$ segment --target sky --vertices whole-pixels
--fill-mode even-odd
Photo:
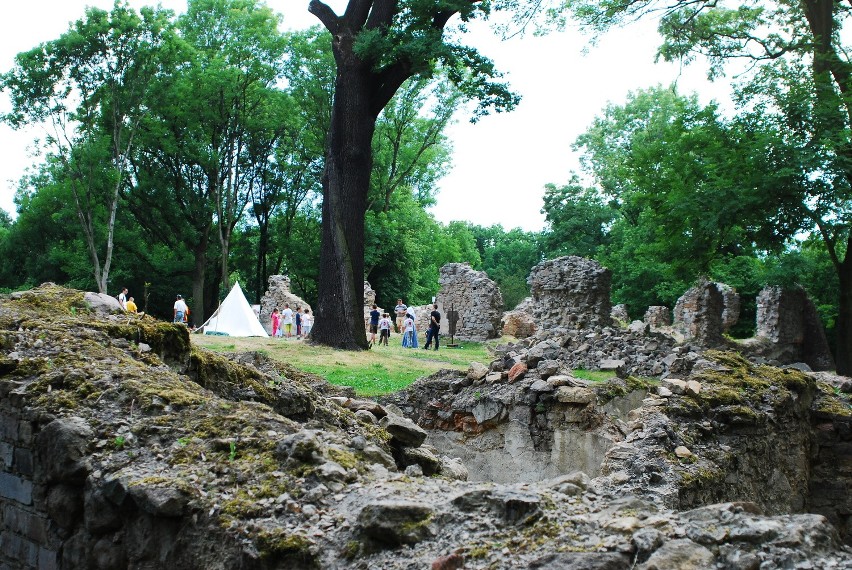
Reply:
[[[652,22],[644,22],[610,33],[591,44],[588,37],[573,29],[540,37],[525,35],[502,41],[484,24],[472,26],[465,40],[491,59],[523,100],[513,112],[490,115],[471,125],[467,115],[461,113],[447,132],[453,146],[453,164],[450,173],[440,181],[436,205],[431,210],[436,219],[445,223],[459,219],[485,226],[500,224],[507,230],[518,227],[528,231],[540,231],[546,223],[540,208],[545,184],[563,185],[569,181],[572,171],[579,171],[579,157],[570,147],[609,103],[622,104],[630,91],[676,82],[681,93],[697,92],[703,104],[715,99],[724,105],[729,94],[725,84],[709,84],[700,65],[683,68],[675,64],[654,64],[654,52],[659,41]],[[113,0],[32,0],[4,4],[4,17],[0,23],[0,72],[12,68],[15,55],[61,35],[73,20],[81,18],[87,5],[110,10]],[[13,195],[26,168],[40,160],[32,155],[32,140],[44,134],[39,130],[14,131],[4,124],[0,125],[0,208],[14,213]],[[267,0],[266,4],[284,16],[282,29],[299,29],[319,23],[307,10],[308,0]],[[160,0],[160,5],[180,13],[186,10],[186,0]],[[8,95],[0,93],[0,112],[9,111]],[[156,3],[151,0],[130,0],[130,5],[136,8]],[[346,0],[329,0],[329,5],[339,13]]]

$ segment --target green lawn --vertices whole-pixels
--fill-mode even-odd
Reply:
[[[401,336],[394,334],[388,347],[376,346],[372,350],[357,352],[342,351],[310,344],[303,341],[265,338],[246,338],[199,335],[190,335],[196,345],[220,352],[238,352],[259,351],[276,360],[288,363],[302,370],[320,375],[333,384],[352,386],[360,396],[375,396],[393,392],[406,387],[419,377],[425,376],[444,368],[466,370],[472,360],[487,364],[493,359],[488,347],[499,341],[484,343],[464,342],[457,348],[442,348],[438,351],[401,348]]]

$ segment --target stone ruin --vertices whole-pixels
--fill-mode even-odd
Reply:
[[[623,323],[629,323],[629,316],[626,304],[617,304],[612,307],[610,316],[613,321],[617,321]]]
[[[290,278],[285,275],[271,275],[268,279],[268,289],[264,294],[261,300],[259,319],[264,328],[268,334],[272,334],[271,325],[271,316],[273,309],[278,308],[281,312],[284,308],[285,302],[289,304],[291,309],[295,312],[297,306],[301,306],[303,310],[306,309],[313,311],[309,304],[290,291]]]
[[[513,310],[505,312],[501,319],[502,334],[520,339],[529,337],[535,334],[536,330],[536,325],[532,313],[533,303],[531,297],[527,297],[520,302]]]
[[[484,272],[473,270],[468,263],[448,263],[441,268],[439,281],[440,289],[437,300],[442,316],[440,333],[443,337],[449,335],[449,324],[448,313],[452,308],[458,315],[454,338],[477,341],[499,337],[503,302],[499,287]],[[417,307],[418,325],[428,323],[428,314],[431,308]]]
[[[643,322],[653,329],[659,329],[669,327],[671,324],[671,312],[669,308],[665,306],[649,306],[644,315]]]
[[[594,383],[577,377],[561,359],[576,350],[550,330],[501,351],[492,363],[473,365],[466,371],[443,371],[379,402],[356,399],[352,393],[258,353],[226,356],[192,346],[185,327],[87,305],[81,292],[43,288],[0,298],[0,567],[5,570],[151,568],[199,570],[431,569],[503,569],[852,568],[851,494],[849,401],[799,370],[756,366],[726,352],[707,359],[696,356],[690,369],[657,385],[628,379]],[[438,429],[460,452],[452,455],[433,437]],[[486,467],[509,483],[483,480]],[[456,459],[464,452],[472,456],[471,470]],[[477,453],[493,461],[480,466]]]
[[[673,330],[683,335],[684,340],[696,343],[705,347],[716,347],[724,344],[723,335],[731,324],[735,323],[739,314],[739,302],[738,295],[728,286],[714,282],[702,281],[696,286],[691,288],[679,298],[675,306]]]
[[[610,324],[611,303],[610,298],[611,272],[595,261],[575,256],[567,256],[541,262],[531,270],[528,282],[531,288],[534,321],[539,329],[545,329],[562,326],[579,329],[598,326],[606,326]]]
[[[825,333],[815,307],[802,288],[784,289],[777,287],[766,287],[757,296],[756,342],[752,343],[756,350],[771,359],[783,362],[803,362],[809,365],[811,369],[819,371],[834,369],[834,362]]]

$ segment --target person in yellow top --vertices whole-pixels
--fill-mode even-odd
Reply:
[[[129,297],[129,298],[126,302],[126,311],[132,313],[137,313],[138,309],[134,301],[134,297]]]

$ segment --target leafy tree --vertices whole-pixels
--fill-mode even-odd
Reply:
[[[549,228],[542,237],[549,256],[574,255],[585,257],[594,257],[600,247],[608,243],[608,230],[616,215],[613,205],[606,203],[603,197],[594,188],[584,188],[575,175],[570,184],[559,187],[553,184],[546,184],[543,200],[544,204],[542,210]]]
[[[848,254],[851,245],[850,218],[852,187],[852,96],[852,62],[841,30],[852,14],[845,3],[835,0],[805,0],[797,3],[767,1],[755,6],[730,6],[725,2],[693,2],[688,0],[612,2],[592,2],[588,0],[571,0],[569,4],[584,23],[597,31],[654,12],[662,12],[659,29],[664,39],[658,53],[666,60],[682,59],[690,62],[698,54],[708,57],[710,77],[722,74],[735,62],[748,61],[755,81],[741,93],[749,106],[753,99],[769,114],[767,123],[774,124],[776,135],[766,155],[778,150],[788,182],[784,215],[767,218],[765,225],[780,233],[792,235],[798,227],[814,228],[832,261],[838,280],[839,309],[836,327],[837,348],[835,354],[838,373],[852,374],[852,259]],[[781,81],[775,83],[765,80],[771,77]]]
[[[364,216],[367,208],[373,157],[371,148],[377,117],[405,81],[414,76],[431,76],[436,67],[442,68],[464,95],[479,98],[482,110],[489,108],[510,109],[517,99],[499,82],[492,63],[471,48],[458,44],[445,31],[450,20],[457,15],[462,22],[488,15],[493,3],[464,0],[413,0],[409,3],[390,0],[350,0],[342,15],[337,15],[324,1],[312,0],[308,7],[331,35],[336,67],[334,98],[323,179],[323,225],[316,327],[312,334],[319,343],[350,349],[366,348],[362,319],[362,280],[364,273]],[[495,9],[517,10],[522,18],[530,9],[511,1],[493,5]],[[544,4],[536,3],[532,11],[541,9]]]
[[[116,2],[112,12],[88,7],[85,19],[78,20],[63,36],[17,56],[15,68],[1,77],[0,85],[12,95],[13,110],[3,118],[14,127],[35,123],[48,125],[50,130],[47,140],[56,156],[64,164],[76,211],[91,261],[93,275],[99,291],[106,292],[113,255],[115,222],[121,186],[128,183],[129,156],[140,119],[144,113],[150,86],[158,70],[157,52],[169,27],[168,12],[144,8],[138,15],[124,3]],[[96,233],[102,217],[106,218],[105,245]]]

